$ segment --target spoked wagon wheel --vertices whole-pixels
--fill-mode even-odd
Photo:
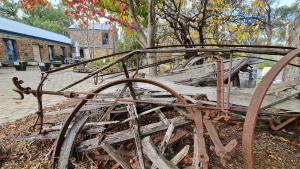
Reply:
[[[179,127],[192,121],[185,117],[191,116],[195,123],[194,147],[199,147],[196,154],[198,158],[195,165],[203,165],[204,168],[207,168],[208,162],[208,157],[205,148],[203,149],[204,142],[202,120],[202,116],[199,110],[187,106],[187,102],[173,90],[162,84],[151,80],[143,79],[133,79],[129,78],[108,83],[96,89],[77,105],[66,121],[60,132],[60,134],[56,141],[53,155],[52,168],[67,168],[71,157],[75,150],[77,151],[100,148],[119,164],[123,168],[133,168],[132,163],[127,159],[121,156],[119,152],[112,145],[124,141],[128,141],[133,145],[135,152],[133,156],[137,155],[136,162],[140,168],[150,168],[144,157],[149,158],[151,168],[179,168],[175,165],[189,152],[189,145],[184,146],[184,148],[177,152],[175,156],[171,159],[167,159],[164,155],[166,147],[172,136],[177,135],[173,132],[175,127]],[[95,113],[91,112],[82,112],[84,105],[91,101],[97,100],[97,95],[103,91],[114,86],[123,84],[129,88],[132,99],[126,100],[123,94],[126,87],[120,92],[108,109],[96,113],[98,117],[94,118]],[[132,103],[122,103],[123,105],[127,104],[126,108],[128,117],[113,124],[115,121],[106,121],[107,126],[105,126],[108,130],[97,134],[93,137],[85,138],[80,135],[83,128],[88,121],[92,119],[100,119],[100,123],[107,119],[109,114],[116,106],[115,100]],[[142,99],[133,89],[132,84],[151,85],[167,91],[173,98],[174,102]],[[175,106],[180,107],[186,111],[168,116],[159,110],[163,107],[173,107]],[[157,147],[156,147],[152,138],[148,137],[149,135],[166,130]],[[125,123],[129,124],[127,130],[109,132],[111,125],[120,125]],[[146,118],[150,112],[157,112],[153,115],[159,116],[159,122],[150,122],[151,120]],[[146,103],[142,101],[148,100],[146,105],[159,105],[161,106],[149,108],[144,106],[138,106]],[[178,117],[184,112],[189,112],[184,116]]]
[[[244,125],[243,138],[243,144],[244,168],[246,169],[250,169],[254,168],[253,151],[253,144],[254,132],[258,115],[265,96],[267,92],[273,81],[276,77],[283,69],[286,65],[295,58],[300,56],[300,49],[296,49],[290,52],[275,64],[269,72],[264,76],[262,80],[257,87],[252,97],[252,99],[248,107],[248,108]]]

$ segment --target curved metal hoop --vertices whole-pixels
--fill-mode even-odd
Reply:
[[[144,79],[133,78],[129,78],[127,79],[117,80],[106,84],[100,87],[93,91],[94,94],[98,93],[110,87],[121,84],[126,83],[132,83],[137,82],[150,84],[161,88],[165,90],[171,94],[173,96],[182,104],[188,104],[176,91],[172,89],[161,83],[152,80]],[[55,147],[53,153],[52,168],[56,168],[56,164],[61,150],[61,147],[64,141],[65,136],[67,132],[67,130],[72,121],[77,115],[78,111],[80,110],[82,106],[87,103],[87,100],[82,100],[75,108],[69,116],[65,122],[55,143]],[[195,111],[190,107],[186,107],[186,110],[193,116],[194,120],[198,121],[197,120],[197,116],[196,118]],[[85,97],[88,99],[90,99],[94,97],[94,96],[95,95],[91,94]],[[196,127],[197,129],[197,124]]]
[[[273,81],[279,73],[290,61],[299,56],[300,56],[300,48],[293,50],[286,55],[274,65],[270,71],[264,76],[262,80],[257,87],[252,97],[250,104],[249,104],[244,125],[243,137],[242,140],[243,146],[244,168],[247,169],[251,169],[254,167],[253,162],[253,152],[252,154],[253,144],[254,131],[256,124],[257,119],[259,112],[259,110],[266,94]]]

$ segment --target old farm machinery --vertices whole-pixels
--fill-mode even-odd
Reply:
[[[14,76],[13,81],[17,91],[24,100],[24,94],[33,94],[37,99],[38,104],[37,119],[32,129],[39,131],[39,136],[44,137],[51,134],[56,126],[50,126],[44,123],[45,114],[42,99],[46,95],[56,95],[80,101],[69,113],[68,118],[58,127],[59,131],[55,136],[55,142],[52,149],[52,168],[68,168],[71,160],[75,153],[97,150],[97,155],[101,158],[108,157],[116,162],[123,168],[159,168],[163,169],[172,168],[178,168],[177,164],[193,149],[193,168],[208,168],[210,158],[207,151],[209,147],[225,166],[226,161],[232,158],[230,152],[239,144],[236,139],[230,140],[227,144],[223,144],[218,134],[216,127],[217,122],[228,121],[239,117],[244,123],[242,140],[244,161],[244,167],[249,169],[254,167],[253,154],[253,146],[254,130],[258,119],[268,121],[272,129],[278,130],[295,121],[300,117],[299,110],[299,99],[295,98],[299,95],[299,83],[293,81],[292,90],[288,95],[280,96],[274,94],[287,89],[282,85],[272,92],[268,91],[274,79],[285,66],[300,66],[288,63],[300,55],[300,49],[288,47],[270,46],[220,45],[196,45],[191,48],[179,45],[175,46],[164,46],[146,49],[141,49],[109,55],[54,69],[42,74],[41,81],[36,89],[22,86],[23,81]],[[249,93],[235,92],[230,82],[236,77],[238,72],[247,61],[236,58],[252,58],[278,61],[261,57],[261,55],[276,55],[283,56],[262,79],[256,88],[253,95]],[[51,75],[71,68],[80,66],[108,58],[115,58],[114,61],[89,73],[84,77],[57,91],[43,90],[44,83]],[[175,63],[179,56],[183,56],[187,53],[192,54],[199,58],[208,56],[212,58],[207,67],[203,67],[204,63],[190,67],[186,64],[178,69],[170,71],[165,76],[153,77],[148,76],[141,78],[139,72],[146,68]],[[191,140],[171,157],[166,157],[167,147],[188,134],[192,135]],[[94,83],[98,87],[89,92],[70,90],[70,88],[90,78],[94,78]],[[150,64],[141,64],[141,60],[149,53],[159,58],[163,54],[172,56],[172,59],[161,60]],[[201,87],[190,86],[186,84],[196,84],[195,83],[214,81],[217,87]],[[121,69],[111,72],[105,71],[116,65]],[[116,149],[116,147],[125,147],[126,152]],[[273,119],[278,117],[282,119],[278,122]],[[212,144],[207,146],[208,137]]]

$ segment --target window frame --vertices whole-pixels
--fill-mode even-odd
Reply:
[[[109,32],[107,31],[103,31],[102,34],[102,47],[104,48],[108,48],[109,46]]]

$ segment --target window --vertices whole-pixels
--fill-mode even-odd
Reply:
[[[33,46],[32,44],[34,59],[34,61],[39,62],[41,62],[40,51],[40,46],[36,44],[34,44]]]
[[[63,57],[65,57],[65,47],[61,47],[60,50],[61,48],[60,53],[60,55]]]
[[[2,39],[4,40],[5,48],[7,64],[13,64],[13,62],[18,60],[16,46],[16,41],[11,39]]]
[[[50,61],[54,61],[55,60],[54,53],[54,47],[49,45],[48,47],[49,59]]]
[[[107,32],[103,32],[102,35],[102,46],[106,48],[109,46],[109,33]]]

